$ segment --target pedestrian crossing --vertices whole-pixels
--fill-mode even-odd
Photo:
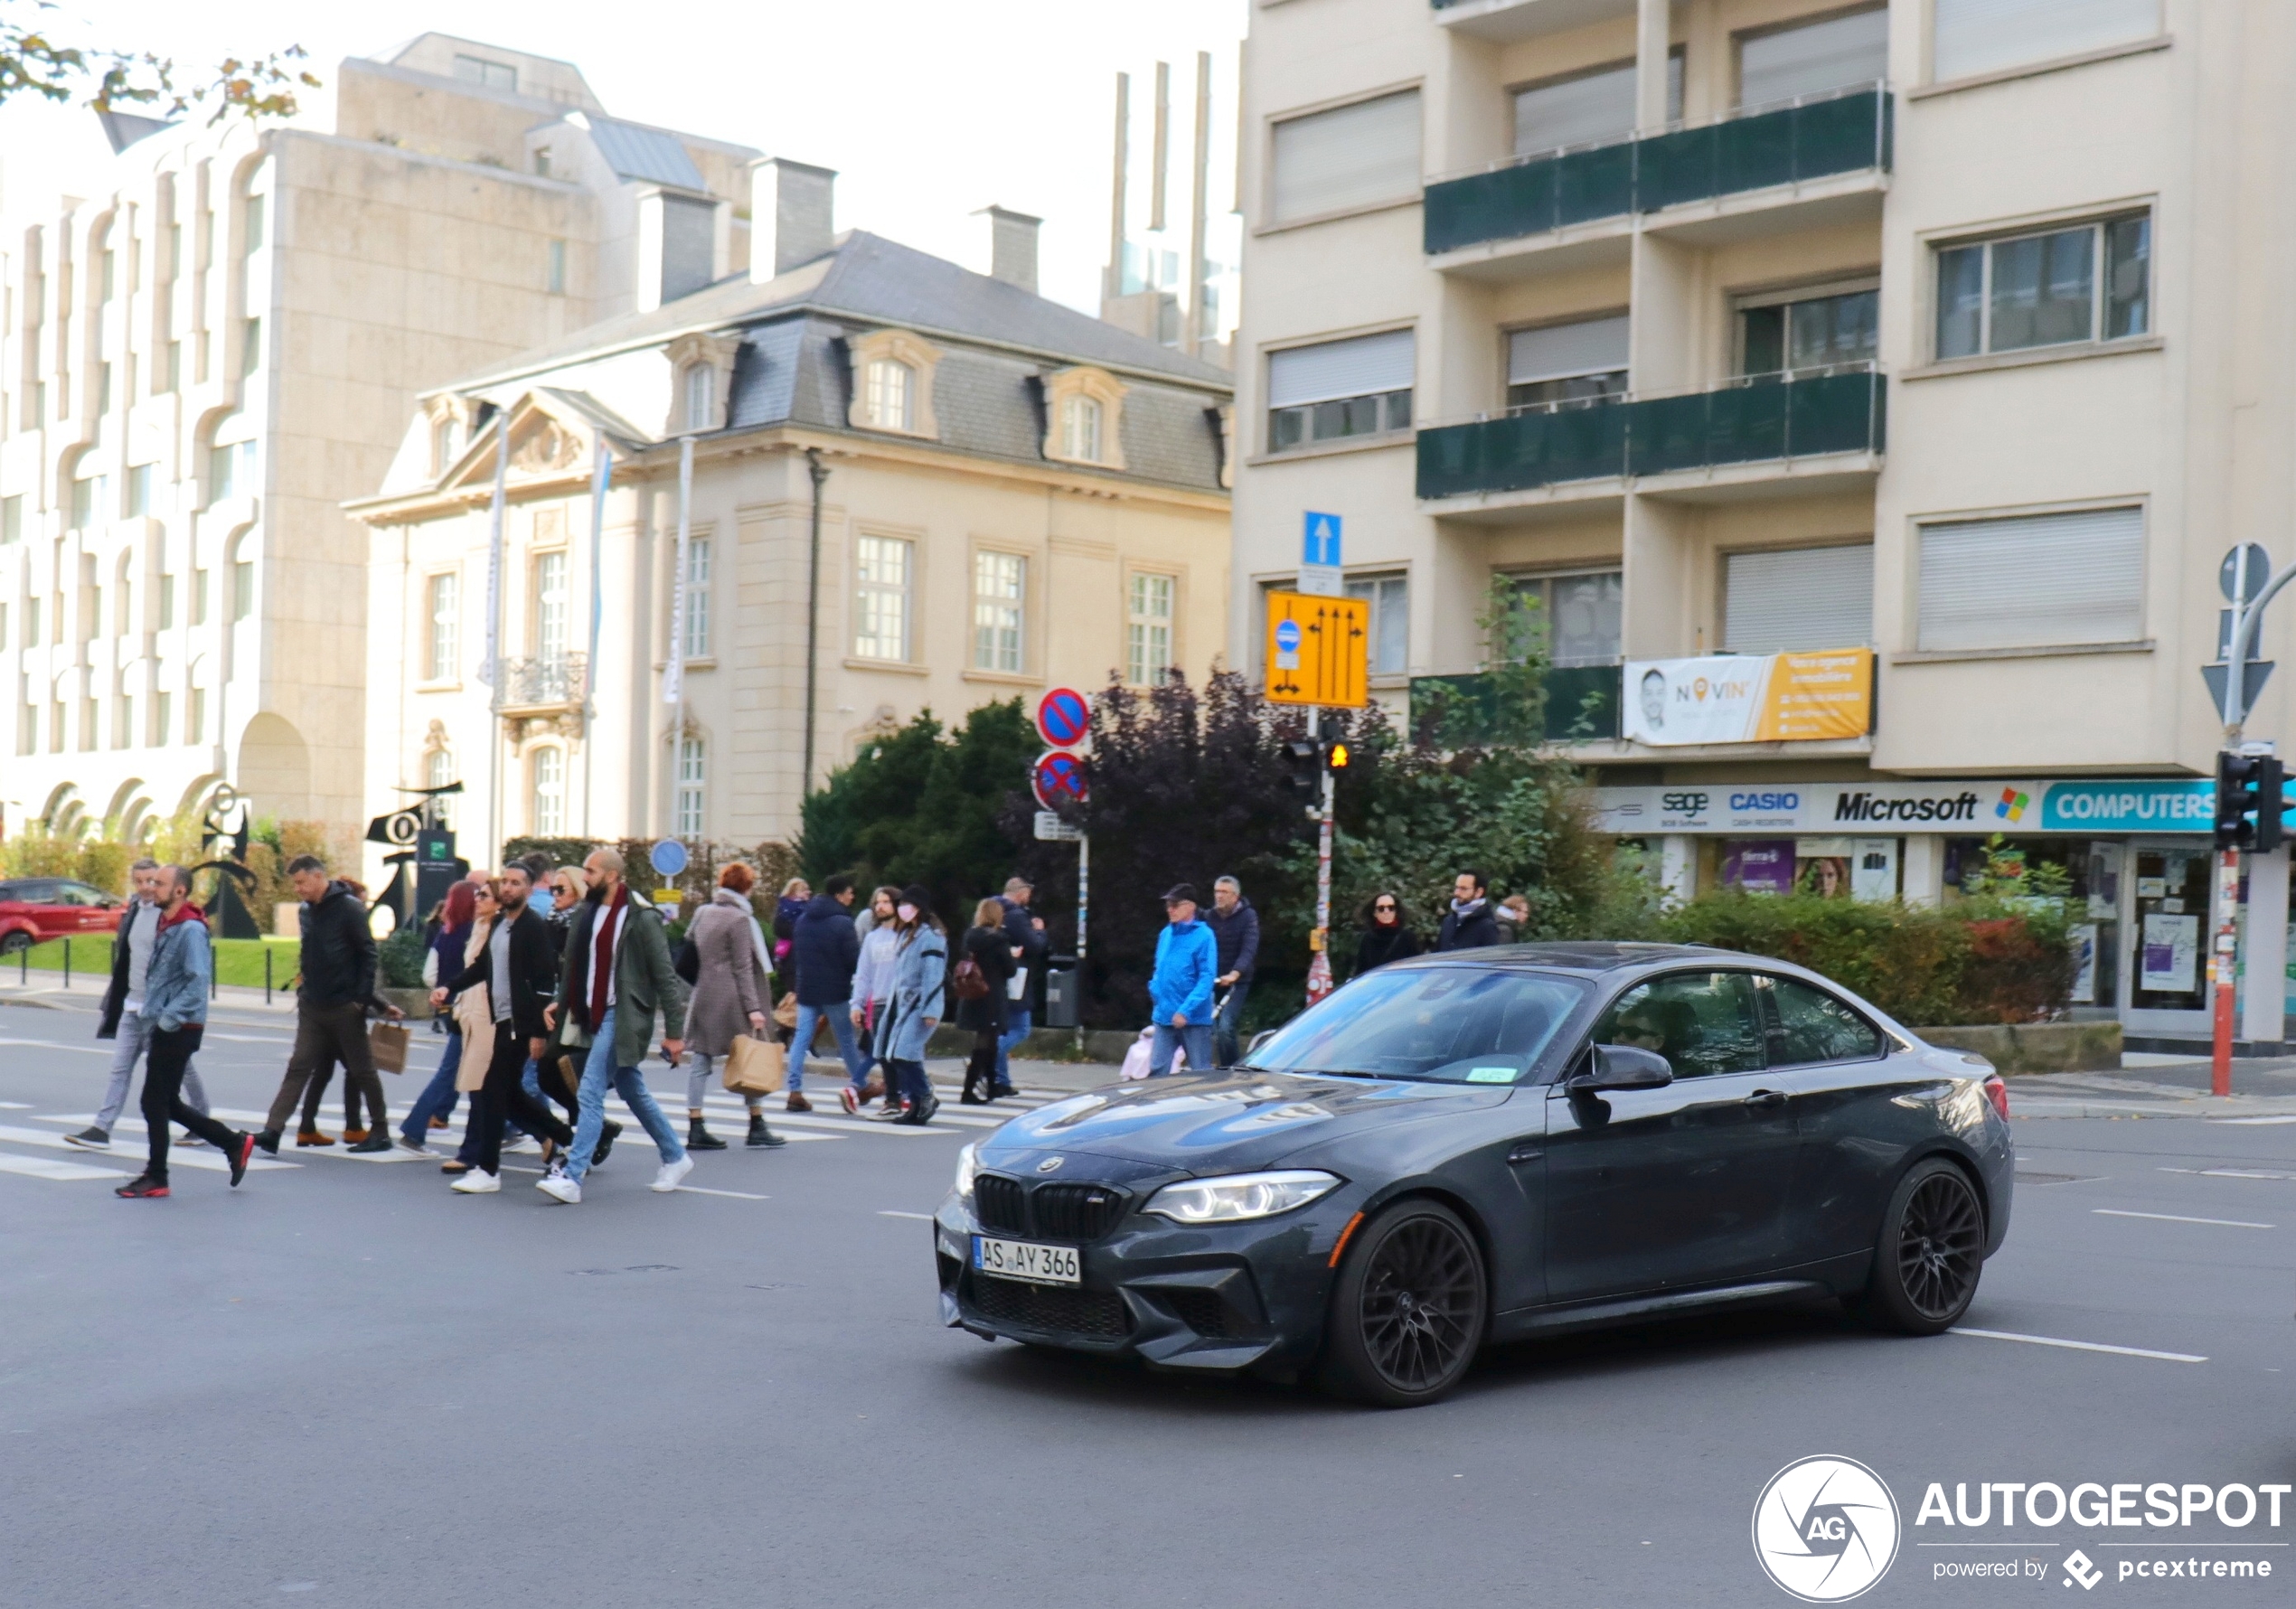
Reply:
[[[93,1113],[33,1113],[25,1102],[0,1102],[0,1106],[29,1114],[24,1122],[52,1126],[36,1128],[0,1122],[0,1174],[52,1182],[125,1180],[141,1170],[146,1126],[140,1119],[124,1115],[113,1124],[114,1144],[109,1152],[91,1152],[69,1144],[63,1135],[92,1125]],[[931,1124],[917,1126],[830,1112],[793,1113],[784,1110],[781,1097],[770,1097],[763,1114],[777,1134],[795,1143],[837,1143],[865,1135],[909,1142],[940,1136],[976,1137],[1022,1113],[1067,1097],[1064,1092],[1027,1089],[988,1108],[958,1107],[958,1088],[936,1086],[943,1105]],[[428,1153],[416,1153],[395,1145],[390,1152],[358,1153],[340,1145],[298,1149],[293,1161],[258,1156],[251,1161],[251,1171],[294,1171],[310,1158],[385,1165],[442,1160],[454,1154],[465,1136],[459,1123],[428,1135]],[[748,1109],[736,1096],[713,1092],[704,1099],[704,1116],[736,1150],[747,1127]],[[228,1173],[228,1162],[207,1148],[177,1143],[170,1149],[170,1167]],[[212,1112],[219,1121],[252,1130],[268,1121],[267,1111],[218,1106]],[[633,1118],[622,1114],[626,1144],[645,1138]],[[663,1108],[682,1133],[684,1107],[673,1099]],[[833,1103],[835,1085],[830,1085],[827,1098]],[[45,1153],[64,1153],[71,1161]]]

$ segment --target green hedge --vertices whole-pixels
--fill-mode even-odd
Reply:
[[[1910,1026],[2022,1022],[2047,1020],[2066,1007],[2075,963],[2061,906],[2052,901],[1973,901],[1949,908],[1861,902],[1809,895],[1762,895],[1731,890],[1707,895],[1670,911],[1662,920],[1666,938],[1786,959],[1835,980]]]

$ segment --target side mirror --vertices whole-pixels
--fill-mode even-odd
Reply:
[[[1638,1047],[1599,1043],[1592,1047],[1590,1068],[1571,1078],[1567,1088],[1592,1092],[1664,1087],[1674,1080],[1670,1062],[1655,1052]]]

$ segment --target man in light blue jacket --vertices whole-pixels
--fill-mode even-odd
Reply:
[[[114,1191],[124,1199],[157,1199],[169,1197],[168,1150],[171,1122],[183,1126],[215,1147],[228,1163],[231,1185],[237,1187],[245,1177],[255,1143],[253,1135],[230,1129],[184,1103],[181,1092],[186,1068],[202,1037],[213,975],[211,937],[201,908],[191,901],[192,874],[181,866],[161,867],[155,889],[161,912],[146,982],[144,1010],[152,1025],[142,1102],[149,1150],[145,1173]]]
[[[1170,1074],[1175,1049],[1184,1049],[1188,1071],[1205,1071],[1215,1066],[1212,1034],[1214,979],[1218,971],[1216,942],[1209,926],[1197,920],[1198,908],[1193,886],[1181,882],[1162,897],[1169,925],[1159,936],[1154,969],[1149,983],[1155,1029],[1150,1064],[1151,1077]]]

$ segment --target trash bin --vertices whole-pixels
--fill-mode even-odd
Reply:
[[[1045,1026],[1057,1029],[1073,1029],[1077,1026],[1080,992],[1080,977],[1074,956],[1048,956],[1048,967],[1045,977]]]

